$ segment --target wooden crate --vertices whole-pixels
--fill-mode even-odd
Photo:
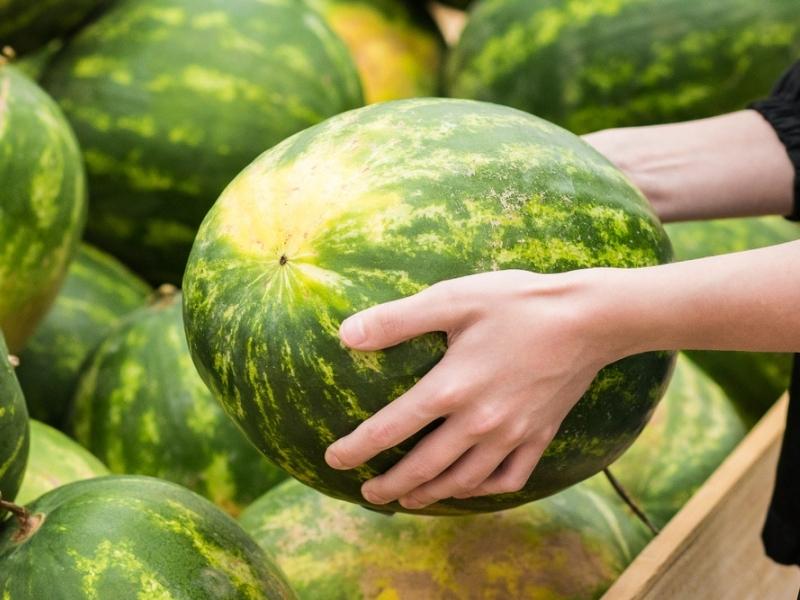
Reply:
[[[789,398],[783,397],[747,436],[697,493],[635,560],[604,596],[602,600],[728,600],[796,600],[800,587],[800,569],[776,565],[764,555],[760,534],[772,489]]]

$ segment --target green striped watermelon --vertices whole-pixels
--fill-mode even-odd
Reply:
[[[84,225],[86,206],[85,176],[78,146],[70,127],[55,103],[34,83],[11,66],[0,64],[0,180],[3,184],[0,194],[0,325],[11,351],[18,352],[43,316],[56,294],[75,251]]]
[[[106,14],[75,37],[48,67],[43,82],[60,103],[76,130],[84,151],[92,193],[92,201],[87,233],[88,239],[113,254],[155,284],[180,281],[196,230],[205,213],[230,179],[262,151],[303,128],[363,103],[357,72],[346,47],[317,14],[301,2],[289,0],[118,0]]]
[[[23,481],[15,501],[21,505],[28,504],[50,490],[68,483],[109,474],[108,470],[103,463],[73,440],[57,430],[32,418],[30,424],[30,451]]]
[[[670,122],[711,116],[743,108],[748,102],[767,94],[780,74],[800,56],[800,5],[794,0],[614,0],[484,0],[475,6],[459,43],[447,60],[446,87],[449,96],[491,101],[526,110],[580,133],[604,128]]]
[[[621,458],[612,465],[611,470],[637,504],[658,527],[665,525],[683,506],[747,433],[747,427],[724,392],[685,356],[679,356],[670,386],[649,423],[640,436]]]
[[[171,294],[163,296],[150,307],[134,313],[107,336],[90,358],[84,370],[75,396],[72,431],[76,439],[117,473],[131,473],[156,476],[181,484],[205,496],[234,515],[286,476],[257,451],[222,410],[198,375],[190,357],[183,328],[180,295]]]
[[[360,74],[366,101],[370,103],[396,99],[437,95],[439,88],[439,75],[443,60],[444,42],[435,23],[424,8],[407,4],[402,0],[308,0],[309,4],[321,12],[334,30],[347,44],[354,58]]]
[[[0,597],[6,600],[39,600],[55,598],[74,600],[153,600],[182,599],[203,600],[279,600],[295,598],[281,573],[237,523],[204,499],[177,485],[147,477],[111,476],[71,483],[47,493],[28,507],[31,513],[23,531],[15,518],[0,524]]]
[[[0,499],[13,500],[16,496],[23,478],[29,450],[29,427],[25,401],[13,370],[12,360],[8,353],[2,334],[0,332]]]
[[[337,335],[338,325],[349,313],[416,292],[439,280],[490,270],[524,268],[548,273],[604,265],[627,267],[658,264],[671,258],[669,241],[645,200],[615,168],[580,139],[537,118],[509,108],[468,101],[425,99],[383,103],[341,115],[295,136],[261,156],[230,184],[202,224],[184,279],[186,328],[192,354],[201,376],[254,443],[294,477],[334,497],[361,503],[360,484],[396,463],[418,438],[380,455],[362,468],[345,472],[331,470],[322,459],[327,446],[410,387],[441,358],[446,346],[442,334],[428,334],[384,352],[368,353],[344,350]],[[634,440],[660,396],[672,360],[666,353],[647,353],[608,366],[567,419],[524,490],[515,494],[444,502],[425,509],[432,514],[502,510],[555,492],[600,471]],[[403,510],[397,502],[382,509]]]
[[[90,16],[109,3],[109,0],[3,0],[0,4],[0,47],[10,46],[18,53],[25,53],[41,47],[54,38],[70,33]]]
[[[90,352],[123,316],[144,305],[153,290],[112,257],[86,244],[82,244],[67,273],[66,279],[52,308],[38,328],[21,354],[17,374],[32,417],[60,428],[64,425],[77,382],[80,368]]]
[[[647,542],[650,535],[602,480],[577,486],[542,501],[498,513],[451,518],[445,517],[420,518],[401,514],[390,517],[327,497],[292,480],[264,495],[241,515],[241,524],[279,565],[300,599],[309,600],[410,600],[444,598],[481,598],[541,600],[589,599],[599,597]]]
[[[791,373],[792,359],[791,354],[730,352],[690,351],[686,354],[720,385],[733,402],[746,422],[752,426],[787,388]],[[774,217],[719,220],[668,224],[666,229],[673,243],[677,260],[687,260],[768,246],[800,239],[800,227],[781,218]]]

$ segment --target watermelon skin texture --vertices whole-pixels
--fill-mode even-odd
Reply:
[[[792,354],[772,353],[693,351],[685,353],[722,387],[748,425],[753,425],[786,390],[791,376]],[[676,260],[687,260],[769,246],[800,239],[800,226],[778,217],[757,217],[668,224],[666,228],[675,248]]]
[[[13,500],[18,492],[24,473],[29,450],[29,421],[24,398],[13,369],[2,333],[0,333],[0,497],[6,500]]]
[[[406,4],[403,0],[308,0],[309,4],[323,14],[334,31],[344,40],[352,54],[360,74],[366,102],[371,103],[407,98],[437,95],[439,91],[440,73],[444,58],[444,41],[434,21],[423,7]]]
[[[151,306],[135,312],[105,338],[86,364],[75,395],[71,432],[80,443],[108,465],[113,473],[151,475],[179,483],[208,498],[233,515],[287,476],[261,455],[222,410],[196,372],[187,348],[183,325],[180,295],[163,296]]]
[[[27,465],[21,486],[15,502],[21,505],[26,505],[53,489],[71,482],[103,476],[109,474],[107,467],[88,451],[63,433],[35,419],[30,419],[30,448]]]
[[[11,46],[17,54],[25,54],[43,46],[53,39],[70,33],[90,16],[109,4],[109,0],[37,0],[33,2],[29,0],[6,0],[0,6],[0,47]]]
[[[0,196],[0,327],[12,352],[19,352],[53,301],[78,244],[86,218],[86,182],[80,152],[72,130],[56,104],[41,88],[13,67],[0,65],[0,181],[4,182]]]
[[[137,476],[110,476],[71,483],[49,492],[30,505],[29,510],[43,519],[39,527],[25,539],[15,539],[19,529],[16,519],[7,519],[0,527],[0,596],[8,600],[78,600],[104,598],[119,600],[140,600],[144,598],[165,598],[268,600],[287,600],[296,598],[280,572],[236,522],[204,499],[180,486],[152,478]]]
[[[114,255],[154,284],[180,282],[198,224],[226,184],[261,152],[290,135],[329,116],[364,104],[358,75],[346,46],[305,3],[283,0],[119,0],[104,16],[81,32],[50,64],[42,80],[71,120],[83,148],[93,196],[86,239]]]
[[[484,0],[475,6],[458,45],[447,58],[445,81],[447,95],[496,102],[525,110],[579,133],[614,127],[655,124],[706,117],[742,109],[749,102],[768,94],[778,77],[800,54],[800,7],[795,0],[707,0],[699,3],[686,0],[587,0],[579,2],[564,0]]]
[[[527,269],[550,273],[594,266],[634,267],[665,262],[672,256],[668,239],[642,196],[619,171],[578,138],[535,117],[505,107],[459,100],[419,99],[379,104],[341,115],[297,135],[261,156],[232,182],[209,213],[198,234],[184,281],[184,311],[190,351],[205,382],[258,448],[296,478],[334,497],[361,503],[360,484],[396,463],[420,437],[385,452],[358,470],[334,471],[323,462],[325,448],[413,385],[443,354],[446,342],[441,334],[428,334],[383,352],[365,353],[343,349],[337,329],[344,317],[369,306],[415,293],[439,280],[498,269]],[[667,353],[647,353],[608,366],[567,419],[525,489],[515,494],[443,502],[418,512],[451,514],[500,510],[551,494],[596,473],[620,454],[640,432],[662,392],[672,360]],[[403,511],[397,502],[381,509]]]
[[[17,373],[31,416],[60,429],[64,428],[81,367],[91,352],[117,323],[127,314],[145,305],[147,299],[153,291],[146,283],[111,256],[87,244],[81,244],[75,258],[69,267],[65,281],[52,307],[20,355],[20,363]]]
[[[610,468],[627,492],[657,527],[661,528],[676,514],[746,435],[748,428],[731,401],[719,386],[682,353],[678,358],[673,376],[665,395],[647,426],[633,445]]]
[[[421,598],[523,598],[531,600],[564,600],[598,598],[649,541],[650,534],[619,500],[601,475],[552,497],[511,510],[485,515],[422,518],[399,514],[390,517],[322,495],[296,481],[285,482],[251,505],[240,517],[241,524],[282,569],[301,600],[367,600],[375,598],[414,600]]]

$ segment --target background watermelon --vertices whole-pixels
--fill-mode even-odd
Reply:
[[[18,352],[54,299],[76,247],[84,225],[86,206],[85,177],[79,149],[72,131],[55,103],[34,83],[11,66],[0,64],[0,181],[4,182],[0,196],[0,327],[12,352]]]
[[[553,497],[510,510],[483,516],[423,518],[400,514],[390,517],[327,497],[292,480],[267,493],[240,516],[242,525],[286,573],[288,580],[301,599],[350,600],[384,598],[411,600],[426,598],[524,598],[530,600],[586,599],[599,597],[650,539],[648,531],[630,514],[603,479],[574,487]]]
[[[4,0],[0,5],[0,47],[10,46],[20,55],[43,46],[52,39],[68,34],[93,14],[98,13],[101,8],[109,3],[109,0]]]
[[[76,386],[80,368],[90,352],[123,316],[144,305],[152,291],[150,287],[112,257],[83,243],[68,270],[66,279],[52,308],[38,328],[21,354],[17,373],[31,416],[60,428],[64,427],[66,418]]]
[[[196,229],[211,204],[231,178],[261,152],[291,134],[329,116],[363,104],[357,73],[346,47],[317,14],[300,2],[281,0],[118,0],[101,18],[81,32],[50,64],[43,80],[64,109],[83,145],[92,193],[87,237],[154,283],[179,283]]]
[[[444,43],[437,27],[424,7],[407,4],[402,0],[308,0],[309,4],[321,12],[334,30],[347,44],[354,58],[361,77],[365,98],[368,103],[422,96],[434,96],[438,94],[440,69],[443,62]]]
[[[787,388],[791,373],[792,359],[790,354],[732,352],[691,351],[686,354],[721,386],[734,403],[747,424],[753,425]],[[762,247],[787,242],[800,238],[800,227],[781,218],[775,217],[732,219],[668,224],[666,228],[675,249],[676,259],[686,260]]]
[[[29,432],[28,417],[22,392],[17,381],[3,337],[0,332],[0,497],[6,500],[13,500],[17,494],[24,472],[29,449]]]
[[[612,2],[605,0],[484,0],[475,6],[458,45],[448,58],[445,87],[449,96],[491,101],[517,107],[581,133],[611,127],[663,123],[711,116],[744,108],[747,103],[768,93],[779,76],[800,56],[800,5],[794,0],[702,0],[627,0]]]
[[[360,483],[394,464],[418,438],[381,454],[365,467],[345,472],[331,470],[323,461],[325,447],[407,389],[443,355],[444,337],[430,334],[384,352],[367,353],[343,350],[336,331],[344,317],[374,304],[407,295],[443,279],[491,270],[521,268],[550,273],[606,264],[627,267],[657,264],[671,258],[670,243],[645,200],[619,171],[578,138],[535,117],[508,108],[468,101],[425,99],[379,104],[341,115],[293,137],[261,156],[228,187],[200,228],[184,281],[186,329],[193,357],[204,380],[256,445],[293,476],[334,497],[361,502]],[[661,393],[671,361],[665,353],[647,353],[608,366],[566,420],[525,489],[517,494],[447,501],[425,509],[433,514],[501,510],[556,492],[599,471],[621,453],[641,430]],[[383,509],[403,510],[395,503]]]
[[[611,466],[611,470],[630,496],[657,527],[662,527],[675,515],[747,433],[746,425],[722,390],[685,356],[681,355],[678,359],[673,377],[665,395],[645,429],[629,450]]]
[[[295,598],[282,575],[237,523],[204,499],[177,485],[146,477],[115,477],[111,476],[72,483],[45,494],[30,506],[33,529],[26,535],[20,537],[18,521],[10,518],[0,525],[0,597],[9,600],[35,600],[48,598],[138,600],[145,598],[191,598],[195,600],[279,600]]]
[[[234,514],[285,477],[284,473],[264,458],[231,421],[211,395],[193,366],[184,335],[180,295],[164,295],[151,306],[133,314],[107,336],[90,359],[82,375],[75,398],[72,428],[77,440],[108,465],[112,472],[152,475],[179,483],[200,493]]]
[[[30,450],[23,480],[15,501],[19,505],[27,504],[49,491],[67,483],[109,474],[108,469],[99,460],[73,440],[57,430],[32,418],[30,424]]]

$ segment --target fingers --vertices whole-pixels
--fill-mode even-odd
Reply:
[[[376,350],[389,347],[426,333],[436,331],[449,331],[458,326],[460,312],[454,305],[454,290],[459,284],[449,281],[436,284],[412,296],[375,306],[354,315],[345,320],[340,327],[340,337],[347,346],[365,351]]]
[[[537,441],[530,441],[520,446],[510,454],[500,467],[483,482],[466,495],[460,497],[471,497],[516,492],[521,490],[526,484],[545,450],[547,445]]]
[[[444,473],[400,498],[401,505],[409,509],[416,509],[424,507],[443,499],[470,492],[486,480],[498,467],[515,447],[496,438],[474,446]]]
[[[449,414],[453,401],[461,395],[453,386],[443,382],[442,372],[446,369],[449,357],[445,356],[436,366],[409,390],[359,425],[353,432],[330,445],[325,453],[325,460],[333,469],[348,469],[356,467],[366,462],[381,452],[398,445],[438,418]]]
[[[463,418],[455,416],[448,419],[439,427],[424,438],[400,461],[385,473],[370,480],[362,486],[362,493],[365,499],[374,504],[383,504],[396,500],[405,494],[437,477],[461,457],[475,442],[464,434]]]

